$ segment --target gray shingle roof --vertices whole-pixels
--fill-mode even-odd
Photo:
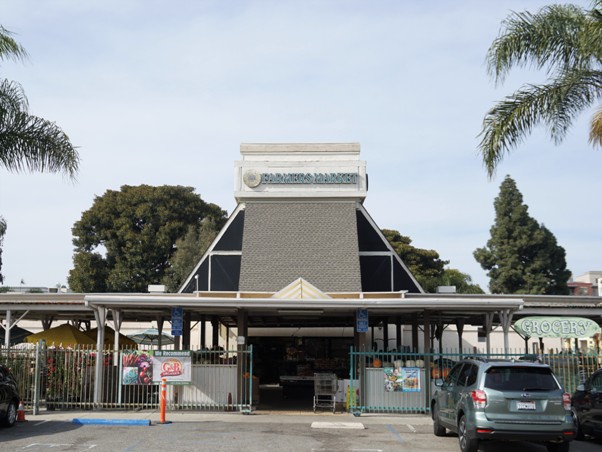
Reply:
[[[278,291],[300,277],[326,292],[349,291],[361,292],[361,283],[355,202],[291,202],[285,203],[251,202],[246,203],[239,291]]]

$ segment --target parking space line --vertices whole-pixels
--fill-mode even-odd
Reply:
[[[388,424],[387,423],[387,428],[400,443],[405,443],[405,441],[401,434],[394,429],[392,425]]]

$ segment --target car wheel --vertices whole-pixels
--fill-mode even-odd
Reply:
[[[433,427],[434,435],[439,437],[446,436],[446,428],[440,424],[439,415],[439,411],[437,405],[435,405],[437,404],[433,405]]]
[[[573,413],[573,418],[576,430],[575,440],[581,440],[585,439],[585,436],[580,424],[579,419],[576,412],[574,410]]]
[[[16,402],[12,401],[13,402],[10,402],[7,408],[6,413],[2,420],[3,425],[7,427],[11,427],[15,424],[17,417],[17,406]]]
[[[564,442],[562,443],[549,443],[547,444],[547,448],[548,452],[569,452],[570,447],[570,443],[568,442]]]
[[[475,452],[478,450],[479,442],[478,438],[469,438],[467,430],[466,421],[465,416],[462,416],[458,424],[458,434],[460,450],[463,452]]]

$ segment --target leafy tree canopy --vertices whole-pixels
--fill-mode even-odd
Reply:
[[[170,292],[176,292],[187,277],[191,272],[202,257],[219,232],[223,224],[217,223],[215,218],[206,217],[197,225],[193,225],[189,226],[186,235],[176,241],[176,250],[171,260],[171,266],[167,271],[165,276],[163,282],[168,288]]]
[[[456,269],[446,269],[444,268],[449,262],[440,259],[438,252],[434,250],[429,250],[417,248],[411,245],[412,240],[408,237],[402,235],[396,230],[383,229],[382,232],[396,252],[425,291],[433,294],[438,286],[456,286],[456,293],[483,293],[483,290],[477,285],[472,284],[471,277],[467,274],[463,273]]]
[[[512,68],[528,66],[543,70],[547,73],[548,78],[545,84],[528,84],[495,105],[484,118],[479,149],[488,173],[491,177],[498,164],[506,153],[519,145],[535,126],[542,124],[546,126],[552,139],[558,144],[563,139],[577,115],[589,107],[598,103],[602,94],[602,0],[594,0],[590,11],[574,5],[551,5],[543,7],[537,12],[512,13],[503,21],[500,36],[492,43],[487,56],[488,70],[497,82],[502,82]],[[592,117],[589,140],[596,146],[602,145],[602,107]]]
[[[490,280],[489,287],[492,293],[561,295],[569,293],[567,283],[571,274],[566,267],[565,249],[558,245],[553,234],[529,215],[528,206],[523,203],[523,198],[514,180],[507,176],[501,185],[499,195],[495,200],[495,224],[490,228],[491,236],[485,247],[476,249],[473,256],[488,273]]]
[[[456,293],[465,294],[483,294],[484,292],[482,288],[477,284],[473,284],[471,276],[456,269],[450,268],[446,268],[437,282],[436,286],[455,286]]]
[[[102,196],[96,197],[92,207],[83,213],[72,229],[75,247],[74,264],[68,279],[70,287],[76,292],[146,292],[148,284],[156,284],[163,281],[175,252],[177,240],[184,237],[190,227],[198,227],[206,217],[220,228],[225,223],[226,213],[216,205],[204,202],[191,187],[175,186],[131,186],[123,185],[119,191],[109,190]]]

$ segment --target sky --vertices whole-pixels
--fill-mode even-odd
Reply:
[[[489,107],[524,84],[544,82],[545,74],[525,69],[514,70],[503,85],[496,85],[488,75],[485,63],[487,49],[499,33],[501,21],[512,11],[535,11],[548,2],[533,0],[459,1],[357,0],[158,1],[154,0],[0,0],[1,25],[10,30],[30,55],[25,62],[0,61],[0,76],[21,83],[29,100],[30,113],[57,123],[78,147],[82,163],[76,182],[60,174],[12,173],[0,167],[0,213],[7,222],[1,270],[7,286],[66,286],[73,255],[71,227],[100,195],[125,185],[191,185],[205,201],[215,203],[230,213],[235,209],[233,166],[240,157],[240,143],[358,142],[371,180],[365,206],[380,228],[394,229],[411,238],[416,247],[436,250],[449,266],[468,274],[487,292],[489,279],[472,255],[475,249],[486,245],[494,220],[494,199],[506,174],[514,178],[532,217],[546,226],[566,251],[567,266],[575,276],[602,268],[602,211],[600,207],[602,150],[594,150],[586,141],[592,110],[581,114],[560,146],[551,142],[543,128],[538,128],[501,162],[494,177],[489,180],[477,150],[482,121]],[[588,8],[588,0],[571,2]]]

